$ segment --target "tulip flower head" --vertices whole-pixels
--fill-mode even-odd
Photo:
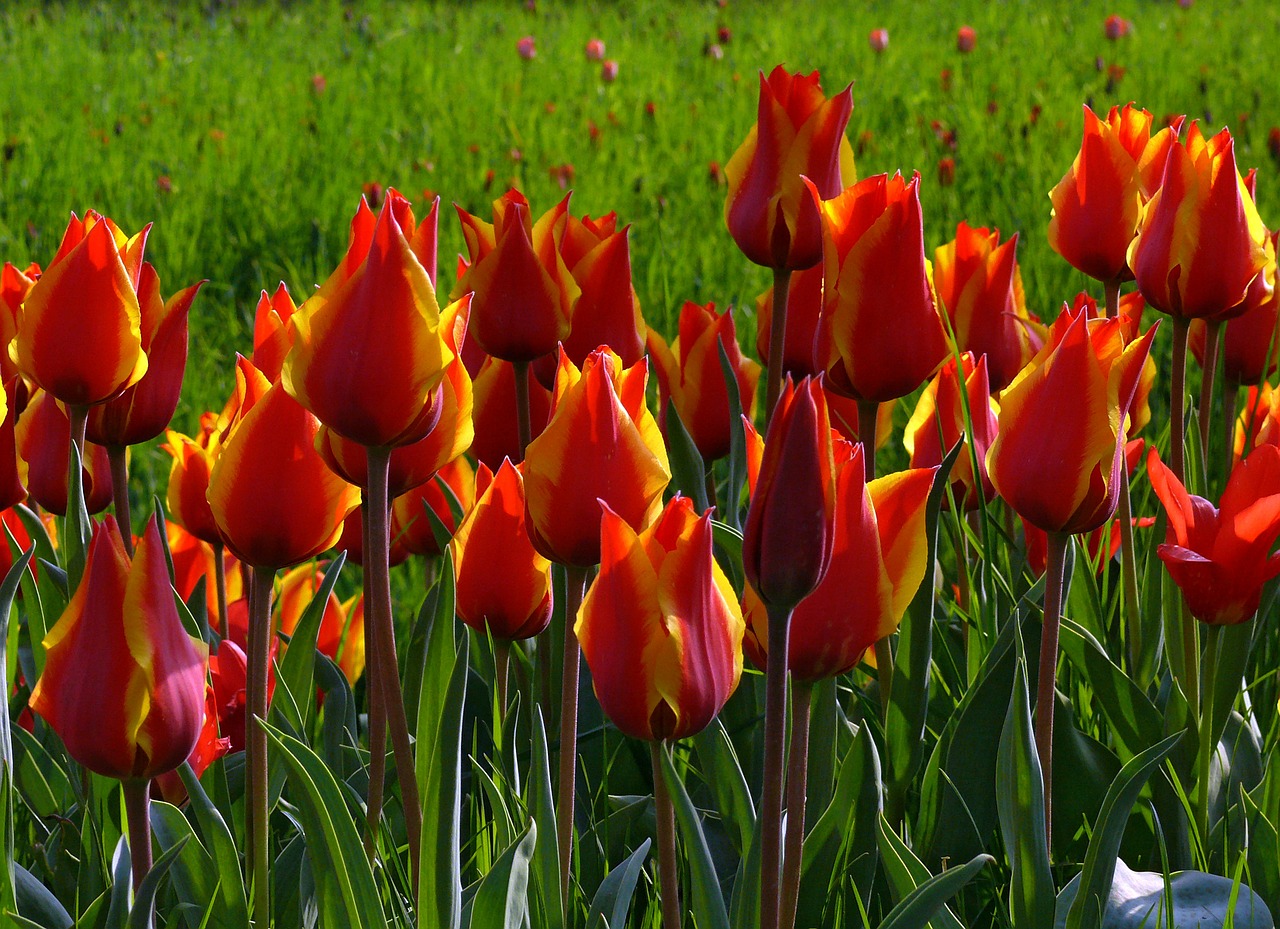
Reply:
[[[1081,533],[1091,531],[1111,519],[1116,509],[1124,459],[1125,426],[1156,329],[1152,327],[1143,337],[1126,342],[1120,319],[1087,319],[1087,313],[1065,307],[1051,328],[1048,341],[1001,395],[998,435],[986,454],[986,467],[997,492],[1024,519],[1047,532]]]
[[[604,59],[605,51],[605,43],[600,38],[593,38],[588,40],[585,46],[584,53],[587,60],[591,62],[599,62]]]
[[[804,378],[798,385],[787,379],[770,423],[744,532],[743,550],[746,579],[764,604],[779,610],[790,610],[811,593],[824,577],[831,562],[835,516],[835,471],[829,415],[820,380]]]
[[[1143,209],[1138,235],[1128,248],[1128,260],[1143,296],[1156,309],[1184,319],[1221,317],[1244,301],[1250,284],[1266,266],[1267,233],[1235,164],[1234,141],[1226,128],[1207,141],[1203,138],[1198,125],[1193,123],[1185,145],[1171,145],[1161,186]]]
[[[1155,491],[1169,518],[1166,540],[1156,551],[1185,597],[1189,612],[1204,624],[1228,625],[1246,622],[1257,612],[1263,585],[1280,573],[1280,555],[1270,554],[1280,536],[1280,448],[1262,445],[1234,467],[1217,508],[1201,497],[1189,494],[1152,448],[1148,456],[1148,473]]]
[[[42,274],[39,264],[33,263],[22,269],[6,261],[0,270],[0,342],[7,346],[16,335],[19,310],[28,293]],[[7,351],[0,351],[0,378],[7,382],[18,374],[18,368]]]
[[[148,364],[143,348],[138,290],[149,226],[129,238],[110,220],[90,210],[82,221],[73,214],[57,254],[23,300],[17,316],[16,333],[9,347],[9,356],[26,378],[66,404],[85,406],[109,400],[144,377]]]
[[[883,28],[878,28],[870,31],[868,38],[869,44],[872,50],[878,54],[886,50],[889,43],[889,34],[887,29]]]
[[[1275,372],[1280,355],[1280,345],[1277,327],[1280,323],[1280,292],[1276,288],[1277,268],[1274,250],[1280,242],[1280,233],[1268,233],[1267,264],[1249,286],[1244,300],[1222,326],[1223,338],[1219,359],[1225,381],[1230,385],[1256,384]],[[1199,363],[1204,364],[1207,323],[1201,319],[1193,319],[1189,327],[1188,346]]]
[[[702,730],[712,721],[737,686],[742,666],[741,646],[744,624],[731,585],[714,558],[710,510],[698,517],[689,499],[678,496],[672,499],[651,526],[639,532],[602,502],[601,568],[580,610],[574,628],[592,676],[600,706],[619,729],[631,737],[653,741],[684,738]]]
[[[329,428],[343,437],[369,447],[406,445],[421,439],[439,417],[431,402],[453,357],[427,268],[435,259],[435,206],[424,223],[417,224],[408,201],[391,189],[376,219],[363,199],[352,223],[350,244],[344,260],[328,279],[293,315],[294,342],[280,373],[285,390]]]
[[[278,379],[293,342],[291,319],[297,308],[285,284],[281,282],[274,293],[270,295],[263,289],[255,313],[253,363],[270,382]]]
[[[976,31],[970,25],[962,25],[957,32],[957,50],[962,53],[970,53],[976,46],[977,38]]]
[[[996,494],[985,468],[986,453],[998,433],[998,403],[990,397],[985,355],[975,362],[972,353],[965,352],[959,370],[954,358],[949,360],[922,393],[904,432],[904,443],[913,468],[933,467],[940,464],[951,447],[963,438],[966,445],[956,460],[950,475],[951,487],[958,505],[966,510],[977,509],[980,498],[990,502]],[[973,463],[975,455],[979,473],[975,480]],[[974,455],[970,454],[968,443],[972,443]],[[966,404],[970,418],[966,421],[965,412]]]
[[[724,216],[731,235],[749,260],[765,267],[798,270],[816,265],[822,258],[819,215],[800,178],[803,174],[824,198],[833,196],[857,176],[852,150],[844,134],[853,105],[851,85],[832,99],[826,98],[819,84],[819,74],[792,74],[779,64],[767,77],[761,72],[757,122],[725,168],[730,183]]]
[[[561,352],[551,419],[543,433],[528,446],[524,474],[529,533],[536,549],[552,561],[579,568],[600,562],[600,500],[635,528],[651,523],[661,509],[661,495],[672,475],[658,425],[644,403],[648,365],[643,361],[625,371],[617,355],[604,346],[590,355],[580,370]]]
[[[822,217],[824,284],[822,325],[827,331],[818,339],[831,347],[825,365],[828,389],[859,400],[883,402],[910,394],[939,367],[949,352],[924,252],[923,223],[919,198],[919,174],[907,182],[899,175],[878,175],[864,179],[830,200],[820,200],[816,186],[809,189]]]
[[[53,396],[41,390],[33,396],[14,427],[15,448],[19,458],[17,478],[26,487],[31,499],[45,510],[61,516],[67,512],[67,461],[71,427],[66,411]],[[110,505],[112,498],[112,481],[108,454],[105,447],[86,441],[82,458],[82,485],[87,511],[92,515],[102,512]]]
[[[1048,232],[1050,246],[1075,268],[1101,282],[1117,282],[1131,279],[1127,252],[1140,224],[1142,204],[1159,188],[1170,149],[1176,146],[1182,120],[1180,116],[1168,127],[1152,135],[1153,114],[1127,103],[1124,107],[1113,107],[1103,120],[1085,105],[1083,142],[1071,168],[1049,194],[1053,207]]]
[[[611,83],[615,81],[618,75],[619,65],[617,61],[611,59],[603,62],[601,70],[601,80],[606,83]]]
[[[131,564],[113,517],[94,528],[83,577],[64,613],[46,637],[47,663],[31,697],[31,707],[54,728],[75,760],[96,773],[126,781],[147,780],[182,764],[195,746],[203,723],[207,648],[187,635],[176,610],[156,519],[151,520]]]
[[[529,61],[536,57],[537,52],[535,39],[531,36],[523,36],[517,42],[517,51],[520,57],[525,61]]]

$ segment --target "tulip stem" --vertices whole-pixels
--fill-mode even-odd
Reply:
[[[1213,417],[1212,406],[1220,344],[1221,320],[1206,320],[1204,358],[1198,416],[1200,438],[1202,467],[1205,474],[1209,474],[1209,451]]]
[[[681,929],[680,895],[674,807],[663,775],[662,754],[667,750],[665,742],[653,741],[650,746],[654,785],[654,796],[659,856],[660,890],[663,929]]]
[[[118,445],[111,445],[106,448],[110,465],[116,519],[121,531],[121,536],[126,552],[131,559],[134,553],[130,503],[128,493],[128,480],[127,447]]]
[[[772,309],[766,391],[765,423],[766,429],[781,392],[790,281],[792,270],[785,268],[773,268]],[[744,399],[744,408],[748,405]]]
[[[529,361],[517,361],[512,363],[515,383],[519,460],[524,460],[527,447],[532,440],[531,409],[531,401],[528,381]]]
[[[372,606],[366,601],[366,621],[371,615],[375,627],[377,667],[373,668],[375,686],[379,686],[393,749],[397,780],[400,787],[411,862],[411,883],[416,898],[420,872],[422,812],[397,660],[390,591],[389,558],[390,535],[388,486],[391,448],[383,446],[366,448],[369,485],[369,531],[364,540],[366,554],[364,568],[370,575]]]
[[[779,920],[782,837],[783,779],[787,755],[785,742],[787,685],[789,657],[789,630],[792,608],[768,608],[768,644],[766,670],[766,699],[764,745],[764,772],[761,803],[761,916],[760,929],[779,929]]]
[[[800,885],[806,806],[812,683],[793,679],[791,696],[792,728],[787,781],[787,822],[783,863],[781,925],[782,929],[792,929],[795,925]]]
[[[1185,472],[1185,384],[1188,331],[1188,321],[1178,316],[1173,316],[1173,342],[1170,419],[1171,424],[1170,445],[1170,467],[1179,483],[1186,487]]]
[[[1211,763],[1217,748],[1214,721],[1214,699],[1215,681],[1221,643],[1221,625],[1207,624],[1205,631],[1205,661],[1203,683],[1203,706],[1201,710],[1198,754],[1199,768],[1197,822],[1202,852],[1207,862],[1208,855],[1210,820],[1210,785]]]
[[[248,629],[248,670],[246,699],[249,716],[246,737],[246,830],[250,836],[249,869],[253,876],[254,924],[257,929],[266,929],[270,926],[269,851],[268,742],[264,725],[269,711],[268,680],[271,636],[271,604],[275,569],[257,566],[251,570]]]
[[[567,565],[567,590],[565,616],[560,725],[557,824],[562,906],[568,909],[574,824],[580,647],[574,628],[575,621],[585,595],[589,569]]]
[[[363,841],[364,850],[370,861],[374,859],[383,804],[386,764],[386,718],[378,671],[378,651],[374,623],[365,621],[362,632],[369,672],[366,676],[366,690],[368,701],[368,732],[370,755],[369,785],[366,807],[366,820]],[[369,506],[367,495],[363,495],[361,506],[362,549],[369,538]],[[362,594],[365,605],[372,603],[371,582],[371,571],[362,570]]]
[[[876,473],[876,433],[879,405],[876,401],[859,399],[857,403],[858,419],[858,437],[862,447],[866,482],[874,481]],[[887,727],[894,663],[892,644],[887,636],[876,641],[874,647],[882,723]]]
[[[1046,840],[1051,849],[1052,803],[1052,748],[1059,633],[1067,546],[1070,542],[1070,534],[1052,531],[1048,533],[1043,626],[1041,641],[1035,726],[1036,745],[1043,776]]]
[[[217,603],[219,632],[226,637],[230,633],[227,616],[227,584],[225,562],[225,547],[222,542],[218,542],[213,545],[215,568],[215,583]]]
[[[149,819],[150,806],[149,781],[140,779],[122,782],[126,813],[132,869],[132,884],[135,894],[152,866],[152,846]],[[151,920],[148,916],[147,925],[151,926]]]

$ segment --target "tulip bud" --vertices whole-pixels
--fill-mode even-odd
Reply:
[[[986,454],[997,434],[999,405],[990,396],[985,355],[974,362],[972,353],[965,352],[959,372],[954,359],[949,360],[922,393],[904,432],[904,444],[914,468],[932,467],[940,464],[951,447],[963,438],[966,445],[954,463],[950,476],[951,488],[958,506],[965,510],[977,510],[980,500],[991,501],[996,494],[986,470]],[[978,474],[975,480],[973,461],[976,455]],[[966,402],[969,414],[968,426],[965,417]],[[963,371],[963,389],[959,382]]]
[[[14,428],[16,450],[20,460],[18,477],[26,487],[31,499],[48,511],[61,516],[67,512],[67,462],[71,428],[67,413],[51,394],[41,391],[32,398]],[[109,459],[106,448],[86,441],[82,461],[82,484],[86,508],[90,515],[102,512],[112,502],[112,483]]]

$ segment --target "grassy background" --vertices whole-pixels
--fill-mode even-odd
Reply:
[[[1280,123],[1280,98],[1265,92],[1280,63],[1280,6],[1259,2],[1199,2],[1186,11],[1173,2],[951,2],[943,4],[844,3],[542,3],[532,12],[517,0],[465,4],[316,2],[155,6],[147,3],[7,5],[0,14],[0,260],[48,262],[72,210],[99,209],[130,231],[154,221],[148,252],[169,292],[198,278],[210,279],[192,313],[192,356],[177,428],[192,430],[199,410],[220,405],[230,386],[232,352],[247,351],[257,293],[283,279],[300,298],[327,275],[345,249],[347,223],[366,181],[396,187],[417,202],[437,192],[442,198],[441,269],[448,276],[463,242],[449,202],[481,214],[509,182],[519,184],[540,212],[564,194],[549,168],[573,164],[573,210],[597,215],[612,210],[632,224],[636,285],[650,325],[668,331],[683,299],[738,304],[744,340],[754,333],[752,297],[767,286],[765,272],[743,261],[722,224],[724,192],[711,168],[726,163],[755,117],[757,71],[782,62],[797,70],[820,69],[829,93],[853,81],[856,103],[848,134],[858,150],[859,174],[920,170],[929,248],[949,240],[959,219],[1021,233],[1020,253],[1030,309],[1046,316],[1087,282],[1048,250],[1048,191],[1068,167],[1080,141],[1082,101],[1100,108],[1134,99],[1157,115],[1185,112],[1212,127],[1231,126],[1241,167],[1258,166],[1263,219],[1280,222],[1276,162],[1267,151],[1267,131]],[[620,66],[618,81],[606,85],[582,53],[586,40],[597,35]],[[1112,11],[1134,22],[1132,36],[1107,41],[1102,21]],[[165,459],[154,451],[136,454],[134,467],[145,487]],[[963,22],[977,29],[978,48],[967,56],[955,51],[955,30]],[[889,49],[877,57],[866,44],[868,30],[882,26],[891,34]],[[516,55],[517,38],[534,35],[538,57],[527,63]],[[938,160],[956,160],[955,186],[938,185]],[[938,137],[949,129],[958,141],[953,152]]]

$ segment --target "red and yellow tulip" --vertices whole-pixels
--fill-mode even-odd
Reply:
[[[297,308],[285,284],[281,281],[273,295],[262,291],[255,314],[252,361],[270,382],[279,378],[286,358],[293,344],[293,330],[290,321]]]
[[[58,401],[47,392],[38,391],[29,401],[26,409],[13,429],[18,459],[18,480],[26,487],[31,499],[45,510],[61,516],[67,512],[67,493],[68,449],[72,431],[66,411]],[[90,442],[85,445],[82,460],[82,484],[86,508],[91,515],[103,512],[112,502],[112,479],[107,450],[101,446]]]
[[[949,479],[956,504],[964,510],[975,510],[983,498],[989,503],[996,494],[986,470],[986,455],[998,432],[999,405],[990,396],[985,355],[975,362],[972,352],[962,354],[959,371],[954,358],[947,361],[922,393],[904,432],[903,442],[913,468],[925,468],[939,465],[952,447],[963,438],[965,445],[954,464]],[[976,456],[978,473],[975,479],[973,461]],[[966,404],[969,416],[966,422]]]

